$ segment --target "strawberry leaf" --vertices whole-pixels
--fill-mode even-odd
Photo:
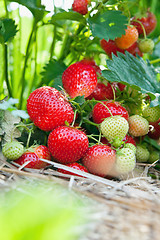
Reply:
[[[60,12],[58,13],[53,15],[51,21],[49,21],[53,24],[55,24],[58,22],[56,21],[63,20],[69,20],[81,22],[85,24],[86,23],[86,19],[81,14],[77,12],[69,11],[70,12],[62,11],[64,12]]]
[[[112,56],[112,60],[107,60],[107,62],[108,70],[104,70],[102,74],[108,80],[112,82],[114,81],[119,82],[121,82],[127,85],[129,85],[139,90],[143,93],[147,93],[151,98],[152,102],[151,106],[155,106],[159,104],[160,104],[160,87],[156,79],[157,73],[154,68],[149,62],[145,62],[142,58],[138,58],[134,57],[131,53],[126,52],[126,54],[118,53],[118,57],[114,55]]]
[[[41,72],[42,78],[42,83],[45,83],[47,86],[52,80],[53,82],[52,86],[59,90],[61,90],[62,84],[62,75],[65,69],[66,69],[66,65],[64,63],[51,59],[53,60],[51,60],[45,65],[44,70],[45,71]]]
[[[16,25],[14,20],[10,19],[0,19],[0,43],[4,43],[6,42],[15,36],[17,31],[17,25]]]
[[[100,13],[96,14],[88,19],[88,22],[90,26],[93,36],[98,37],[101,39],[105,39],[108,41],[110,39],[114,40],[117,37],[121,37],[123,33],[124,34],[125,34],[125,30],[127,27],[127,17],[123,15],[121,11],[114,11],[108,10],[101,14]]]

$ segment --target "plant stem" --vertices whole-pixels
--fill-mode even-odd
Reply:
[[[8,48],[7,44],[4,43],[4,74],[7,87],[8,91],[9,98],[10,97],[12,97],[12,93],[11,88],[9,81],[8,70]]]
[[[50,50],[50,61],[52,59],[54,52],[56,41],[57,32],[57,28],[58,27],[54,26],[53,35],[53,39]]]
[[[22,87],[21,92],[19,104],[19,108],[21,109],[23,100],[23,95],[25,87],[25,72],[26,74],[27,65],[30,53],[31,41],[32,43],[32,38],[35,32],[35,30],[37,27],[37,23],[34,18],[33,26],[28,40],[28,41],[26,49],[25,59],[24,61],[24,65],[23,67],[21,80],[20,82]]]
[[[150,65],[151,64],[159,63],[160,62],[160,58],[150,61]]]

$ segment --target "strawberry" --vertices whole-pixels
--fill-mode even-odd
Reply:
[[[135,168],[136,162],[136,158],[133,150],[129,148],[123,148],[121,149],[117,152],[116,157],[115,169],[118,174],[126,174],[130,172]]]
[[[143,136],[147,134],[149,130],[149,123],[146,119],[139,115],[133,115],[131,116],[130,116],[128,121],[129,123],[129,134],[130,134],[135,137]]]
[[[124,144],[130,143],[134,145],[135,146],[136,146],[136,142],[131,136],[127,134],[124,138],[123,141],[126,143]]]
[[[94,90],[97,84],[97,75],[95,70],[92,66],[88,65],[78,62],[75,63],[71,65],[63,72],[62,79],[63,86],[65,90],[69,95],[71,98],[75,98],[75,97],[84,95],[85,98],[89,96]]]
[[[118,116],[113,116],[105,119],[100,125],[100,129],[101,133],[105,136],[108,141],[113,141],[117,139],[121,140],[124,139],[124,138],[128,132],[129,126],[128,122],[124,117]],[[120,145],[121,147],[121,142]],[[116,147],[115,144],[114,146]]]
[[[137,29],[133,26],[127,26],[127,29],[125,30],[125,34],[120,37],[116,38],[115,41],[115,42],[118,48],[119,47],[121,49],[126,49],[132,46],[138,39],[139,34],[138,33]]]
[[[159,120],[155,122],[149,122],[149,123],[152,127],[150,131],[148,132],[148,136],[153,139],[158,140],[160,137],[160,117]]]
[[[88,174],[88,170],[83,166],[76,162],[74,163],[66,164],[66,166],[67,166],[74,169],[84,172],[87,172]],[[61,170],[59,167],[58,172],[65,174],[68,174],[81,177],[81,175],[76,174],[72,172],[62,169]]]
[[[116,159],[116,155],[114,150],[110,147],[105,145],[95,145],[90,147],[89,147],[86,152],[84,157],[82,158],[82,162],[89,172],[96,175],[104,177],[105,176],[109,173],[114,164]]]
[[[114,96],[112,87],[110,83],[108,81],[107,86],[103,83],[97,83],[97,85],[95,89],[87,98],[87,99],[91,99],[94,98],[95,100],[99,100],[114,99]]]
[[[143,53],[151,53],[153,51],[154,47],[154,41],[151,39],[146,38],[146,39],[139,40],[138,45],[139,50]]]
[[[149,158],[150,154],[147,148],[143,145],[137,145],[136,150],[136,158],[137,162],[147,162]]]
[[[49,151],[47,147],[42,145],[39,146],[34,148],[29,151],[25,152],[21,157],[14,161],[20,165],[22,165],[28,162],[28,164],[24,166],[27,168],[39,169],[47,167],[49,164],[40,160],[40,158],[47,159],[47,160],[51,160],[51,156]],[[35,152],[32,152],[33,151]]]
[[[101,75],[102,74],[101,71],[100,67],[97,65],[96,64],[94,60],[89,58],[87,59],[88,58],[84,58],[84,59],[80,61],[80,63],[84,63],[83,64],[92,66],[95,70],[95,71]]]
[[[144,108],[143,112],[141,113],[143,113],[143,117],[145,118],[150,122],[156,122],[160,117],[160,106],[158,105],[154,107],[152,107],[148,106]]]
[[[140,25],[142,24],[145,30],[146,34],[147,35],[148,35],[152,32],[153,32],[157,24],[157,21],[155,15],[149,11],[147,11],[146,16],[142,17],[143,18],[138,18],[134,17],[131,22],[131,24],[135,26],[137,28],[139,35],[144,35],[142,26]]]
[[[78,129],[66,126],[60,126],[55,129],[49,134],[48,141],[48,146],[51,153],[53,157],[54,158],[59,162],[64,164],[71,163],[75,162],[82,158],[85,153],[87,149],[89,144],[87,135],[82,131],[78,130]]]
[[[88,6],[87,8],[88,4],[88,0],[74,0],[73,4],[72,5],[72,10],[81,14],[84,15],[88,13]]]
[[[136,57],[138,54],[141,58],[143,55],[143,54],[140,50],[138,46],[138,42],[135,42],[134,44],[127,49],[125,50],[127,51],[132,54],[132,55]]]
[[[129,117],[128,112],[123,106],[121,106],[119,102],[105,101],[101,102],[103,103],[97,103],[94,107],[92,113],[93,121],[98,124],[99,124],[106,118],[111,116],[111,113],[113,116],[118,115],[124,117],[127,121]],[[106,108],[105,106],[106,104]]]
[[[36,126],[45,131],[50,131],[52,130],[58,126],[65,125],[65,122],[72,123],[74,117],[74,113],[72,108],[70,104],[60,92],[54,88],[46,86],[37,89],[32,92],[27,100],[27,110],[30,117],[31,121],[33,121]]]
[[[24,147],[23,146],[20,142],[16,141],[11,141],[13,142],[9,142],[5,144],[2,148],[2,152],[5,157],[10,160],[14,160],[18,158],[22,155],[24,151]]]
[[[126,143],[124,147],[124,148],[128,148],[132,150],[134,153],[135,155],[136,153],[136,146],[131,143]]]

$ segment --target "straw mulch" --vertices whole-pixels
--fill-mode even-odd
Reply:
[[[49,181],[60,184],[73,191],[80,194],[82,198],[92,199],[94,203],[92,207],[92,217],[91,222],[86,233],[80,240],[106,240],[110,239],[117,240],[160,240],[160,181],[152,179],[147,176],[148,171],[155,171],[151,166],[142,166],[137,168],[136,172],[132,173],[131,176],[126,176],[120,179],[111,180],[98,177],[88,173],[84,173],[85,178],[67,175],[64,175],[50,168],[45,170],[18,169],[13,165],[5,161],[4,157],[0,154],[0,189],[8,187],[14,182],[20,179],[26,179],[31,178]],[[56,168],[61,168],[68,169],[59,163],[51,163]],[[77,173],[77,169],[72,171]],[[159,173],[154,173],[158,175]]]

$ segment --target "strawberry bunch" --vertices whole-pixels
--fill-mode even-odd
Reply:
[[[30,117],[30,121],[41,131],[46,133],[46,143],[42,145],[25,148],[18,142],[6,143],[3,148],[3,153],[6,158],[23,167],[41,169],[49,166],[52,160],[62,164],[73,169],[103,177],[109,177],[107,176],[117,177],[122,174],[126,174],[135,168],[136,162],[153,162],[154,154],[150,155],[150,151],[146,145],[141,142],[135,143],[141,138],[148,135],[156,139],[160,137],[159,125],[160,117],[160,106],[150,107],[148,103],[143,104],[143,111],[139,114],[133,114],[128,111],[127,105],[123,105],[115,96],[118,91],[122,93],[128,91],[125,85],[120,83],[110,82],[101,77],[101,69],[96,64],[94,60],[86,58],[78,62],[72,64],[63,72],[62,81],[65,94],[52,87],[44,86],[34,90],[27,99],[27,110]],[[58,169],[59,173],[81,176],[81,174],[76,174],[69,170]],[[77,98],[83,98],[83,103],[77,102]]]

